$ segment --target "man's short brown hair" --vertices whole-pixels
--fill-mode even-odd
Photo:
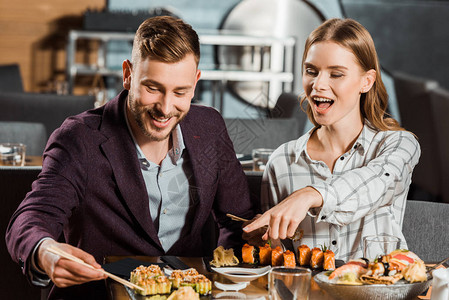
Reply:
[[[139,27],[135,35],[132,53],[132,64],[138,63],[140,60],[148,58],[163,62],[172,63],[180,61],[188,54],[193,54],[198,65],[200,57],[200,48],[198,35],[192,27],[181,20],[168,16],[151,17],[144,21]]]

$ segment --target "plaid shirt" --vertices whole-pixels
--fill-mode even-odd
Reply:
[[[362,131],[352,148],[337,160],[332,173],[324,162],[311,159],[307,152],[307,144],[313,129],[298,139],[281,145],[271,156],[263,175],[262,190],[262,208],[268,209],[284,199],[294,191],[309,186],[315,188],[323,196],[323,207],[311,210],[299,226],[305,232],[302,240],[294,243],[295,249],[301,244],[306,244],[311,248],[325,245],[333,251],[337,259],[346,260],[363,256],[363,237],[370,235],[390,234],[401,238],[401,248],[407,248],[406,242],[401,231],[407,197],[413,169],[418,162],[420,155],[420,147],[415,137],[408,131],[380,131],[370,128],[367,120]]]

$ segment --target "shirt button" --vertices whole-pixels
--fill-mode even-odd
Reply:
[[[343,155],[341,158],[340,156],[340,160],[344,160],[344,159]]]
[[[163,214],[166,214],[167,213],[167,209],[164,209],[163,212]]]
[[[358,145],[354,145],[354,149],[357,149]]]
[[[337,243],[336,239],[335,241],[334,239],[332,242],[332,245],[336,245]]]
[[[326,218],[326,216],[324,214],[321,218],[321,220],[325,220]]]
[[[390,176],[390,174],[389,173],[385,173],[385,176]]]

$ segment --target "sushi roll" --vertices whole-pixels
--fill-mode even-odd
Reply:
[[[143,288],[143,290],[136,290],[136,292],[142,295],[169,294],[171,291],[172,284],[167,277],[163,275],[158,265],[150,265],[149,267],[145,267],[141,265],[131,272],[130,278],[130,282],[131,282]]]
[[[282,266],[283,264],[283,252],[280,246],[275,247],[277,248],[272,249],[271,256],[272,266]]]
[[[328,249],[329,250],[324,251],[323,256],[324,256],[323,269],[326,270],[335,270],[335,255],[333,251]]]
[[[212,284],[210,280],[205,276],[201,274],[196,275],[184,277],[182,284],[181,282],[181,287],[186,286],[191,286],[195,291],[201,295],[207,295],[211,293],[212,288]]]
[[[283,265],[286,267],[295,267],[296,265],[295,255],[292,251],[288,250],[286,250],[283,254]]]
[[[259,256],[258,249],[260,248],[257,248],[248,244],[244,244],[244,245],[242,248],[242,259],[243,263],[256,264],[259,262]]]
[[[306,245],[303,244],[298,247],[299,264],[302,266],[306,266],[310,265],[311,256],[311,252],[310,248]]]
[[[324,258],[324,254],[322,250],[320,248],[316,247],[312,249],[311,254],[310,264],[311,268],[316,269],[320,268],[323,266]]]
[[[196,269],[192,268],[185,270],[173,270],[169,278],[169,279],[172,283],[172,287],[175,289],[178,289],[183,281],[185,277],[190,276],[194,276],[199,275],[198,271]]]
[[[271,263],[272,250],[268,243],[263,246],[260,246],[259,249],[259,260],[261,265],[270,265]]]

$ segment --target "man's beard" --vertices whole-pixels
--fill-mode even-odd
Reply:
[[[171,133],[175,130],[177,124],[179,124],[184,118],[186,114],[182,115],[179,111],[173,112],[172,111],[169,115],[165,115],[158,110],[154,108],[149,109],[143,106],[138,105],[135,100],[130,93],[128,96],[130,110],[138,126],[141,130],[144,135],[149,138],[153,141],[163,141],[170,137]],[[174,118],[172,117],[178,118],[176,123],[172,126],[171,130],[163,137],[156,135],[152,133],[146,128],[144,119],[143,115],[147,115],[148,117],[161,119]],[[166,129],[165,128],[151,127],[153,131],[160,132]]]

